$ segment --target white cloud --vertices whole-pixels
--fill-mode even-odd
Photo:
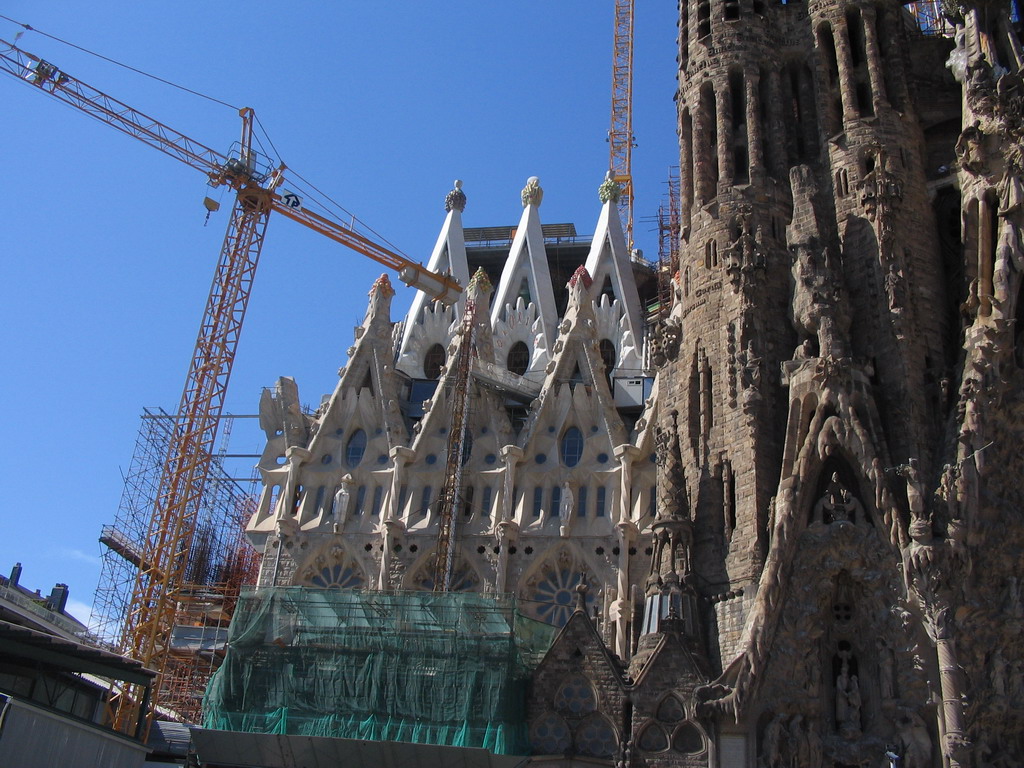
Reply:
[[[61,550],[64,557],[93,565],[99,565],[101,561],[100,557],[86,553],[81,550],[72,548],[65,548]]]
[[[69,614],[84,624],[88,624],[92,610],[92,605],[69,597],[64,611]]]

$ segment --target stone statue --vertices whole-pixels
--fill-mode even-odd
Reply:
[[[926,725],[918,714],[905,709],[898,721],[898,735],[902,757],[901,768],[926,768],[931,765],[932,746],[931,738]]]
[[[350,493],[350,487],[353,481],[351,475],[345,475],[341,480],[334,496],[331,512],[335,518],[336,524],[339,528],[343,528],[347,519],[349,507]]]
[[[836,522],[856,522],[856,513],[862,510],[861,506],[839,479],[838,473],[833,473],[825,493],[815,506],[814,511],[815,520],[820,520],[826,524]]]
[[[835,683],[835,695],[836,723],[841,735],[847,739],[858,737],[861,730],[861,714],[862,700],[857,675],[849,674],[848,653],[843,659],[840,671]]]
[[[895,697],[895,676],[894,661],[892,653],[884,641],[879,637],[876,641],[876,649],[879,671],[879,693],[883,702],[891,702]]]
[[[784,735],[783,714],[777,714],[766,727],[763,736],[761,752],[762,756],[761,767],[766,768],[782,768],[782,762],[783,736]]]
[[[560,534],[563,538],[569,536],[570,534],[575,515],[575,502],[573,492],[568,482],[565,482],[562,487],[561,492],[560,506],[558,511],[558,515],[560,519]]]
[[[901,465],[897,470],[898,474],[906,479],[907,485],[907,497],[912,519],[919,519],[925,516],[925,505],[923,483],[921,479],[916,459],[911,458],[908,464]]]

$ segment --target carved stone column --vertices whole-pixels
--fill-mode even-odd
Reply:
[[[865,46],[869,79],[872,91],[872,101],[874,113],[879,114],[882,108],[888,106],[888,100],[886,96],[880,49],[875,27],[876,12],[873,6],[865,5],[861,9],[862,23],[865,39]]]
[[[720,88],[715,88],[715,94],[717,125],[717,147],[719,171],[719,184],[733,185],[735,180],[735,173],[732,148],[733,142],[733,121],[731,99],[728,89]]]
[[[496,570],[495,589],[500,594],[506,591],[508,558],[508,547],[517,538],[519,527],[513,516],[512,506],[514,502],[513,494],[517,464],[523,455],[523,450],[514,445],[506,445],[501,448],[500,453],[504,465],[502,473],[503,481],[499,489],[501,496],[498,500],[496,522],[493,533],[499,548],[499,562]]]
[[[833,30],[839,73],[839,82],[843,108],[843,118],[844,122],[855,119],[859,113],[857,107],[856,92],[853,75],[853,66],[848,31],[844,18],[836,18]]]
[[[755,71],[749,71],[744,75],[747,137],[749,165],[749,176],[752,182],[764,172],[764,162],[762,138],[762,126],[760,121],[759,96],[759,74]]]

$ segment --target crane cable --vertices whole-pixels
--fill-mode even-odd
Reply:
[[[232,104],[173,82],[118,61],[40,30],[24,23],[19,22],[0,13],[0,18],[21,27],[25,30],[35,32],[40,35],[115,65],[199,97],[232,109],[236,111],[240,109]]]
[[[241,109],[230,103],[144,71],[58,37],[42,31],[28,24],[17,21],[1,13],[1,19],[67,46],[148,78],[231,109],[237,112]],[[400,255],[409,258],[403,251],[371,227],[289,167],[289,176],[298,178],[351,219],[353,224],[358,223],[363,228]],[[281,156],[267,130],[256,115],[256,122],[280,163]],[[329,206],[317,200],[317,204],[327,213],[331,212]],[[315,195],[307,195],[311,200],[315,200]],[[16,42],[23,32],[14,37]]]

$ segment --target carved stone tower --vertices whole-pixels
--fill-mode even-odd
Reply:
[[[684,477],[672,492],[673,475],[661,466],[648,604],[679,599],[658,569],[659,557],[673,560],[678,538],[684,545],[713,679],[693,693],[700,727],[717,734],[709,759],[721,765],[800,766],[883,765],[886,749],[906,766],[981,765],[997,753],[1021,755],[1019,717],[997,724],[984,707],[1016,712],[1011,700],[1024,685],[1024,659],[1009,627],[1021,627],[1020,580],[1009,570],[1021,555],[1020,490],[1011,486],[1023,463],[1009,451],[1021,439],[1022,348],[1021,110],[1024,100],[1016,6],[949,4],[941,17],[890,2],[691,0],[680,4],[678,114],[682,232],[674,306],[662,329],[658,403],[663,429],[675,429]],[[685,535],[667,525],[681,499],[686,506]]]

